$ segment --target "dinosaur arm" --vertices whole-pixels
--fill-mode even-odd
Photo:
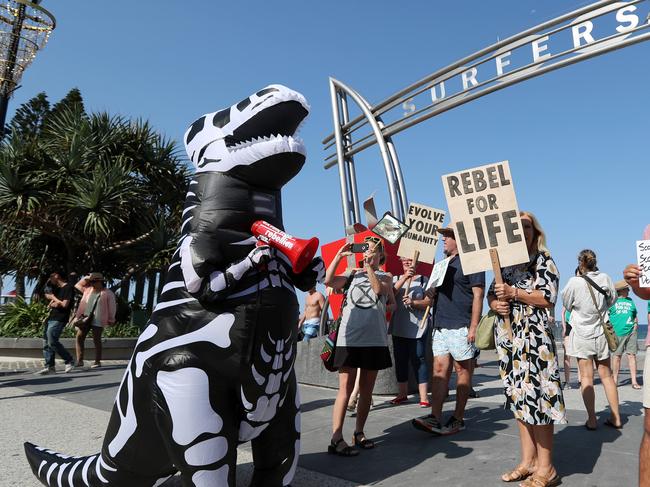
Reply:
[[[302,291],[307,291],[315,286],[317,282],[319,283],[323,283],[325,275],[325,267],[323,261],[320,257],[316,257],[311,262],[300,274],[296,274],[290,269],[288,269],[288,274],[296,287]]]

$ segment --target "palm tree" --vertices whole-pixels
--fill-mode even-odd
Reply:
[[[60,268],[81,273],[96,269],[113,279],[127,279],[142,272],[162,270],[172,253],[188,178],[186,167],[174,142],[158,134],[146,121],[129,119],[104,113],[86,113],[79,90],[73,90],[50,110],[43,93],[21,107],[9,125],[10,133],[0,147],[0,273],[22,273],[33,279],[47,269]]]

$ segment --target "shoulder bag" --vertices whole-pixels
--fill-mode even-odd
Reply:
[[[324,366],[327,370],[332,372],[337,371],[337,367],[334,366],[334,357],[336,349],[336,345],[340,323],[342,318],[343,310],[345,307],[347,300],[347,292],[349,288],[355,272],[353,271],[347,279],[343,289],[344,298],[343,299],[339,316],[334,322],[328,334],[325,338],[323,346],[320,355],[322,361]]]
[[[595,289],[606,297],[610,294],[595,284],[593,280],[583,275],[583,277],[588,284],[588,288],[593,302],[597,310],[599,317],[610,351],[615,351],[618,347],[618,338],[609,319],[606,322],[599,308],[594,294],[592,288]]]
[[[486,315],[482,316],[477,327],[475,341],[475,346],[481,350],[494,350],[496,347],[494,334],[495,324],[498,314],[491,309]]]
[[[98,303],[101,298],[101,292],[95,301],[88,315],[84,314],[77,318],[72,321],[72,325],[77,328],[84,333],[88,332],[92,324],[95,310]]]

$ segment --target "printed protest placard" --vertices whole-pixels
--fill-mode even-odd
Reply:
[[[445,275],[447,271],[448,265],[451,259],[452,258],[448,257],[436,263],[433,268],[431,274],[427,283],[426,290],[433,288],[439,287],[443,283]]]
[[[419,250],[419,256],[418,261],[430,264],[434,262],[439,236],[437,230],[441,227],[445,217],[446,211],[414,203],[410,203],[406,223],[411,228],[401,238],[397,255],[406,258],[413,258],[414,252]]]
[[[529,259],[508,161],[504,161],[442,176],[443,184],[463,270],[467,274],[490,270],[493,268],[489,249],[497,249],[500,262],[502,267],[528,262]]]
[[[639,283],[640,287],[650,287],[650,240],[641,240],[636,242],[637,250],[637,255],[638,265],[641,269],[641,275],[639,279]]]

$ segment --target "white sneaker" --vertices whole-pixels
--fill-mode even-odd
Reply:
[[[73,362],[72,362],[67,364],[66,363],[64,372],[67,373],[74,371],[75,367]]]
[[[55,367],[53,366],[51,367],[46,367],[39,371],[35,372],[35,375],[44,375],[55,374],[56,372]]]

